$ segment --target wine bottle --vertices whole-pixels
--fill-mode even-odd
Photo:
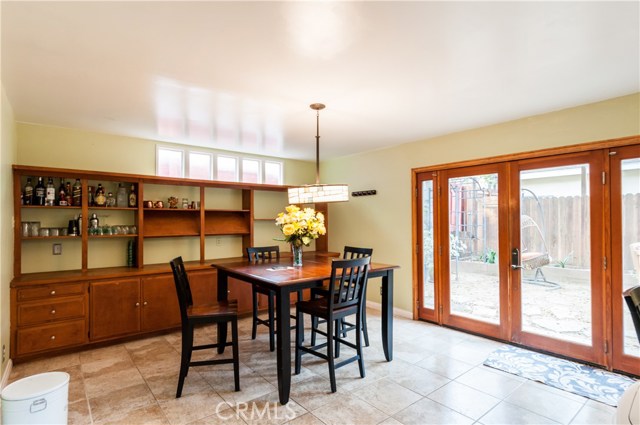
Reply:
[[[119,183],[116,196],[117,203],[117,207],[122,208],[126,208],[128,205],[128,199],[127,192],[126,188],[123,183]]]
[[[74,184],[72,188],[73,204],[75,206],[81,206],[82,204],[82,187],[81,183],[79,179],[76,179]]]
[[[48,206],[55,206],[56,190],[53,181],[54,180],[50,177],[49,176],[48,180],[45,193],[45,205]]]
[[[26,205],[32,205],[33,203],[33,192],[34,190],[31,177],[28,177],[24,188],[23,195],[23,204]]]
[[[45,193],[46,189],[43,181],[43,177],[38,177],[38,181],[34,189],[35,195],[34,205],[44,206],[45,204]]]
[[[100,207],[104,207],[106,203],[106,198],[104,190],[101,183],[99,183],[96,189],[94,197],[94,201],[96,206]]]
[[[63,178],[61,178],[60,181],[60,185],[58,191],[58,197],[57,204],[60,206],[68,206],[67,195],[67,193],[65,183]]]
[[[135,185],[133,184],[132,183],[131,188],[128,198],[128,206],[134,208],[132,207],[136,207],[137,203],[137,196],[135,192]]]

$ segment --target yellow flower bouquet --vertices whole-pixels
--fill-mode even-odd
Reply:
[[[275,219],[276,225],[279,226],[284,236],[284,241],[291,243],[294,260],[294,266],[302,266],[302,245],[308,246],[312,240],[316,239],[321,235],[326,234],[326,229],[324,223],[324,214],[317,212],[312,208],[307,208],[301,209],[295,205],[290,205],[285,208],[286,212],[280,212]]]

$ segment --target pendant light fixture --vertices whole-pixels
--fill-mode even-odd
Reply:
[[[325,104],[315,103],[310,105],[311,109],[316,110],[316,183],[312,185],[307,185],[296,187],[292,187],[288,189],[289,204],[325,203],[328,202],[337,202],[348,201],[349,198],[348,185],[344,184],[320,184],[319,161],[319,142],[320,138],[319,131],[319,111],[325,108]]]

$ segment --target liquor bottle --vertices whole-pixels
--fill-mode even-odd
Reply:
[[[104,207],[106,203],[106,198],[105,194],[104,189],[101,184],[102,183],[99,183],[97,188],[96,189],[94,197],[94,201],[96,206],[100,207]]]
[[[23,195],[23,204],[26,205],[32,205],[33,203],[33,193],[34,189],[32,184],[32,180],[29,176],[28,178],[24,188]]]
[[[132,183],[131,188],[128,198],[128,206],[134,208],[132,207],[136,207],[137,203],[137,196],[135,192],[135,185],[133,184]]]
[[[48,206],[54,206],[55,204],[56,193],[56,189],[54,185],[53,180],[50,176],[48,180],[46,188],[45,197],[45,205]]]
[[[126,208],[128,205],[128,200],[127,191],[123,183],[119,183],[118,189],[116,195],[117,207],[122,208]]]
[[[67,181],[65,184],[65,189],[66,195],[67,205],[72,206],[73,206],[73,201],[72,190],[70,182]]]
[[[78,235],[82,235],[82,213],[79,213],[77,220],[77,233]]]
[[[89,223],[89,228],[92,229],[98,229],[99,225],[99,220],[96,213],[93,213],[90,218]]]
[[[94,189],[96,189],[92,186],[88,186],[88,206],[90,207],[95,206],[94,193]]]
[[[81,206],[82,204],[82,187],[81,183],[79,179],[76,179],[74,184],[72,188],[73,204],[75,206]]]
[[[42,177],[38,177],[38,181],[36,185],[34,190],[35,196],[35,200],[34,204],[36,205],[43,206],[45,205],[45,193],[46,189]]]
[[[67,195],[65,183],[63,178],[61,178],[60,181],[60,185],[58,191],[58,197],[57,204],[60,206],[68,206]]]
[[[108,192],[108,194],[106,200],[106,207],[115,207],[116,205],[116,199],[113,194],[112,192]]]

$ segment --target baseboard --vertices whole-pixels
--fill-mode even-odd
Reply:
[[[6,366],[4,372],[3,370],[2,378],[0,381],[0,391],[6,386],[9,380],[9,377],[11,373],[12,369],[12,361],[13,360],[9,359]]]
[[[401,309],[393,307],[393,315],[396,316],[405,318],[409,319],[413,319],[413,316],[411,312]],[[367,300],[366,303],[367,308],[373,309],[378,311],[382,311],[382,307],[381,303],[374,302]]]

